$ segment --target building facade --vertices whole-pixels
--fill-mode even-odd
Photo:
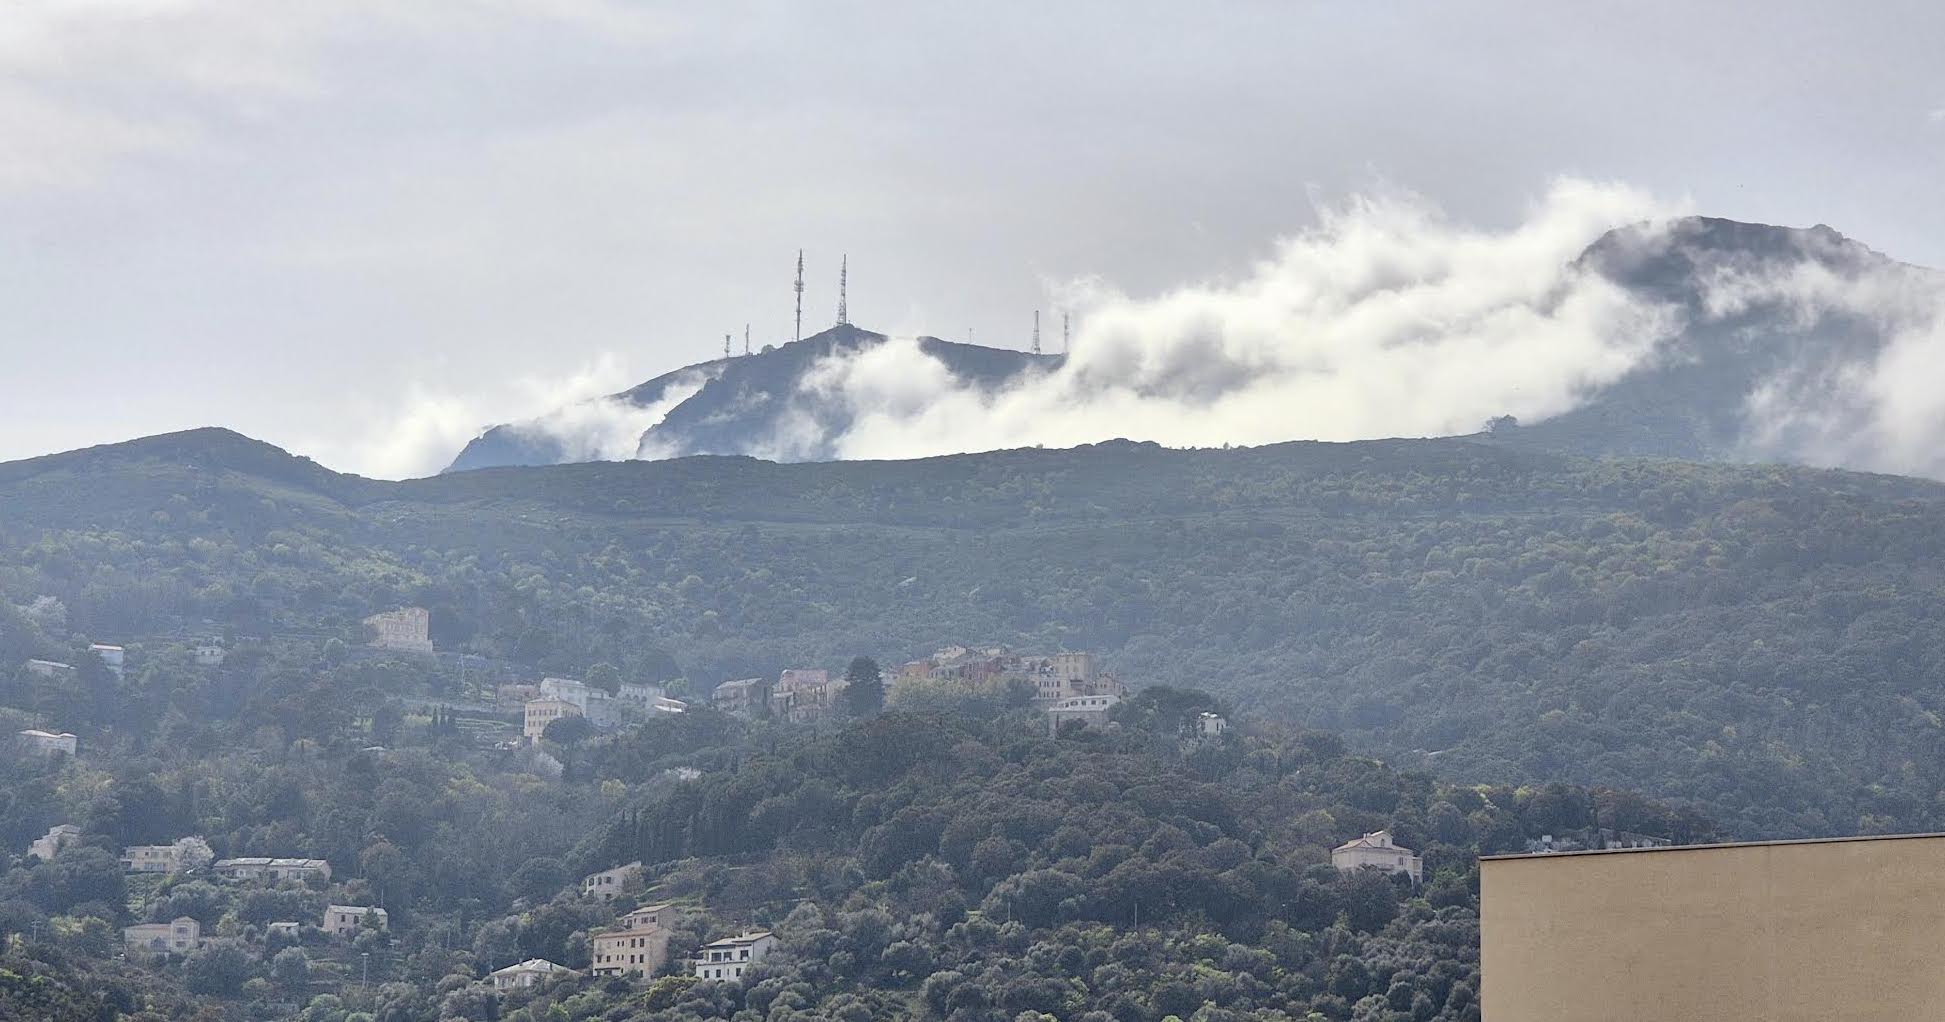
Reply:
[[[724,712],[742,716],[750,716],[757,707],[763,683],[760,677],[727,681],[717,686],[711,694],[712,705]]]
[[[77,826],[70,824],[58,824],[48,830],[46,834],[30,843],[26,854],[50,862],[63,849],[79,842],[81,832]]]
[[[385,909],[376,907],[337,905],[327,905],[320,928],[335,937],[346,938],[352,937],[368,925],[381,931],[389,928],[389,915]]]
[[[1389,831],[1382,830],[1367,834],[1337,847],[1332,853],[1332,864],[1341,871],[1348,872],[1369,868],[1388,873],[1406,873],[1415,884],[1421,880],[1422,860],[1411,849],[1396,845]]]
[[[729,982],[741,981],[749,968],[766,957],[776,946],[778,942],[774,934],[767,931],[747,931],[734,937],[722,939],[704,946],[691,964],[694,977],[699,979]]]
[[[434,652],[434,646],[429,636],[429,611],[421,607],[406,607],[369,616],[362,621],[371,636],[369,645],[376,648],[415,653],[430,654]]]
[[[1617,1022],[1649,1019],[1892,1022],[1938,1017],[1945,995],[1945,835],[1877,837],[1483,857],[1481,863],[1482,1015],[1493,1022]]]
[[[611,901],[639,887],[645,870],[641,861],[636,861],[585,876],[582,885],[584,895],[595,897],[605,901]]]
[[[184,847],[177,844],[168,845],[130,846],[124,848],[120,860],[125,871],[140,873],[178,873],[184,870]]]
[[[500,991],[533,987],[549,980],[563,976],[579,975],[576,971],[544,959],[532,959],[492,972],[489,978],[494,989]]]
[[[805,724],[829,718],[835,714],[838,697],[847,684],[843,678],[833,679],[829,671],[821,669],[785,669],[769,695],[772,718],[798,724]]]
[[[182,954],[197,948],[201,941],[200,923],[194,918],[183,916],[166,923],[140,924],[124,928],[124,943],[129,950],[152,953]]]
[[[1108,723],[1111,710],[1120,701],[1117,697],[1109,695],[1093,695],[1066,698],[1048,707],[1044,710],[1048,723],[1049,735],[1057,737],[1062,727],[1070,722],[1076,722],[1083,727],[1101,727]]]
[[[245,881],[294,879],[305,881],[316,880],[327,882],[331,879],[331,869],[327,861],[322,859],[298,858],[243,857],[218,860],[213,865],[214,871],[223,876]]]
[[[598,976],[651,976],[667,962],[672,908],[665,903],[640,907],[622,916],[614,929],[597,932],[591,935],[591,974]]]
[[[556,720],[571,716],[584,716],[582,710],[573,703],[558,698],[545,697],[526,702],[523,707],[523,735],[530,744],[540,742],[547,725]]]
[[[56,733],[38,729],[27,729],[16,732],[16,740],[20,747],[29,754],[47,757],[64,754],[71,757],[78,755],[78,739],[76,735],[64,732]]]

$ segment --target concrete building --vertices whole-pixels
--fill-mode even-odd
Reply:
[[[724,682],[713,689],[710,702],[719,710],[742,716],[749,716],[757,706],[763,682],[759,677]]]
[[[389,928],[389,916],[385,908],[339,905],[327,905],[323,915],[321,929],[335,937],[346,938],[354,936],[369,923],[371,927],[382,931]]]
[[[578,975],[577,971],[543,959],[532,959],[492,972],[489,978],[495,991],[529,988],[558,977]]]
[[[1892,1022],[1938,1017],[1945,995],[1945,835],[1920,835],[1483,857],[1480,864],[1483,1017],[1494,1022],[1636,1022],[1647,1019]]]
[[[213,864],[214,871],[220,875],[244,881],[265,880],[273,881],[291,879],[307,881],[316,880],[328,883],[331,878],[331,868],[326,860],[310,858],[241,857],[219,860]]]
[[[101,660],[105,666],[119,678],[124,674],[126,661],[126,652],[124,646],[96,643],[90,645],[90,651]]]
[[[583,894],[611,901],[639,887],[644,871],[643,862],[637,861],[588,875],[583,881]]]
[[[821,669],[785,669],[770,694],[770,708],[773,719],[803,724],[828,718],[835,713],[838,697],[848,683],[842,678],[832,679],[829,671]]]
[[[59,824],[52,827],[40,838],[33,841],[25,854],[50,862],[63,849],[79,842],[81,831],[77,826],[70,824]]]
[[[1061,700],[1045,709],[1050,736],[1058,736],[1061,727],[1071,721],[1076,721],[1085,727],[1100,727],[1108,723],[1110,712],[1120,699],[1110,695],[1074,696]]]
[[[31,675],[42,678],[49,679],[61,678],[72,674],[75,670],[71,665],[60,662],[37,659],[29,659],[23,664],[23,669]]]
[[[209,642],[199,644],[192,648],[191,652],[194,663],[198,666],[210,667],[219,666],[226,660],[227,650],[219,643]]]
[[[296,921],[276,921],[266,924],[265,929],[266,936],[280,934],[292,938],[300,937],[302,930],[302,924]]]
[[[434,653],[434,646],[429,637],[429,611],[420,607],[407,607],[366,617],[363,623],[371,637],[370,642],[371,647],[398,651],[426,654]]]
[[[641,907],[622,916],[614,929],[599,931],[591,935],[592,953],[591,974],[598,976],[651,976],[667,962],[672,908],[666,904],[656,904]]]
[[[131,846],[124,848],[120,861],[125,871],[140,873],[161,873],[170,874],[183,872],[185,868],[185,846],[178,844],[167,845]]]
[[[768,955],[776,946],[779,940],[769,931],[747,931],[737,936],[716,941],[704,946],[692,963],[693,974],[699,979],[730,982],[741,980],[750,967]]]
[[[523,707],[524,720],[523,735],[530,744],[539,742],[547,725],[563,717],[584,715],[582,710],[571,702],[551,697],[545,697],[526,702]]]
[[[76,735],[64,732],[56,733],[38,729],[27,729],[16,732],[17,744],[28,754],[46,757],[62,754],[72,757],[78,754],[78,739]]]
[[[1225,734],[1229,726],[1226,718],[1221,715],[1211,712],[1203,712],[1198,715],[1194,725],[1197,736],[1201,738],[1218,738]]]
[[[1389,831],[1372,832],[1337,847],[1332,853],[1332,864],[1341,871],[1350,872],[1366,868],[1376,869],[1383,872],[1407,874],[1415,884],[1421,880],[1422,860],[1410,849],[1396,845]]]
[[[201,942],[200,923],[192,917],[181,916],[169,922],[140,924],[124,928],[124,943],[128,950],[151,953],[181,954],[195,949]]]

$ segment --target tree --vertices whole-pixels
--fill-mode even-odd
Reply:
[[[586,684],[602,690],[612,696],[619,692],[622,678],[617,668],[605,662],[598,662],[588,668],[585,679]]]
[[[841,695],[841,704],[845,715],[855,718],[869,717],[878,713],[883,709],[885,701],[885,690],[880,669],[876,661],[870,657],[860,656],[853,659],[847,668],[844,677],[846,684]]]
[[[233,997],[252,976],[254,970],[250,957],[240,948],[232,944],[218,944],[189,953],[183,965],[185,984],[191,992]]]
[[[571,715],[561,717],[548,723],[543,730],[542,736],[544,740],[562,746],[575,746],[594,735],[594,726],[582,715]]]
[[[270,974],[273,981],[286,992],[293,994],[301,993],[307,988],[310,976],[310,964],[308,955],[302,948],[290,947],[277,953],[272,960]]]

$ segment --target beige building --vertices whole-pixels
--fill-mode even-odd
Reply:
[[[70,824],[60,824],[53,827],[44,835],[31,843],[26,854],[50,862],[62,849],[79,842],[81,832],[77,826]]]
[[[596,932],[591,936],[592,950],[591,974],[597,976],[652,976],[668,959],[669,930],[672,908],[665,903],[641,907],[621,917],[615,929]]]
[[[716,708],[725,712],[748,717],[757,706],[763,683],[761,678],[751,678],[728,681],[716,686],[711,695],[711,702]]]
[[[769,695],[772,718],[799,724],[810,723],[832,716],[836,709],[837,698],[847,684],[843,678],[832,679],[828,670],[819,669],[785,669]]]
[[[30,754],[46,757],[62,754],[72,757],[78,754],[78,739],[76,735],[64,732],[56,733],[38,729],[27,729],[16,732],[19,746]]]
[[[407,607],[373,615],[364,619],[363,623],[371,637],[370,645],[377,648],[417,653],[430,654],[435,650],[429,635],[429,611],[420,607]]]
[[[198,947],[201,941],[200,924],[194,918],[183,916],[169,922],[141,924],[124,928],[124,943],[129,950],[153,953],[185,953]]]
[[[643,862],[636,861],[588,875],[583,879],[583,894],[607,901],[611,901],[639,887],[644,871]]]
[[[1636,1022],[1643,1019],[1886,1022],[1939,1018],[1945,998],[1945,834],[1487,857],[1481,860],[1482,1010],[1490,1022]]]
[[[532,987],[557,977],[579,975],[576,971],[544,959],[532,959],[492,972],[489,978],[494,989],[500,991]]]
[[[734,937],[722,939],[704,946],[691,964],[693,975],[699,979],[729,982],[740,981],[751,966],[765,957],[777,946],[778,939],[769,931],[747,931]]]
[[[184,847],[178,844],[147,846],[129,846],[124,849],[120,861],[125,871],[140,873],[176,873],[184,871]]]
[[[389,915],[385,909],[374,907],[338,905],[326,906],[321,927],[325,931],[335,937],[353,937],[370,922],[370,926],[381,931],[389,928]]]
[[[1332,864],[1341,871],[1348,872],[1369,868],[1388,873],[1402,873],[1408,875],[1415,884],[1421,880],[1422,860],[1411,849],[1396,845],[1390,832],[1383,830],[1367,834],[1337,847],[1332,853]]]
[[[214,871],[221,875],[240,880],[278,880],[289,879],[330,881],[331,871],[328,861],[321,859],[295,858],[242,857],[219,860],[213,864]]]
[[[584,716],[582,710],[573,703],[558,698],[547,697],[528,701],[523,707],[524,719],[523,735],[530,744],[539,742],[548,724],[568,716]]]

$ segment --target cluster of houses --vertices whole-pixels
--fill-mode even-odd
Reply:
[[[606,730],[646,720],[660,714],[678,714],[687,710],[687,704],[669,697],[662,686],[647,683],[621,682],[615,694],[577,680],[548,677],[535,686],[523,685],[501,686],[501,699],[520,699],[523,717],[523,735],[529,744],[538,742],[549,724],[566,717],[581,717],[598,730]]]
[[[590,933],[590,975],[608,978],[644,978],[656,974],[668,961],[675,907],[667,903],[651,903],[621,913],[613,926]],[[729,982],[741,981],[748,970],[775,950],[779,939],[768,930],[750,930],[703,945],[688,962],[685,970],[698,979]],[[645,869],[639,860],[592,874],[581,881],[583,895],[610,903],[636,893],[641,889]],[[562,976],[579,975],[577,971],[543,959],[530,959],[493,972],[489,978],[497,990],[527,987]]]
[[[737,679],[720,684],[711,692],[711,704],[722,711],[740,716],[754,716],[759,707],[767,709],[772,719],[807,725],[835,715],[839,697],[848,684],[842,677],[833,678],[827,669],[791,668],[782,671],[773,685],[760,678]]]

